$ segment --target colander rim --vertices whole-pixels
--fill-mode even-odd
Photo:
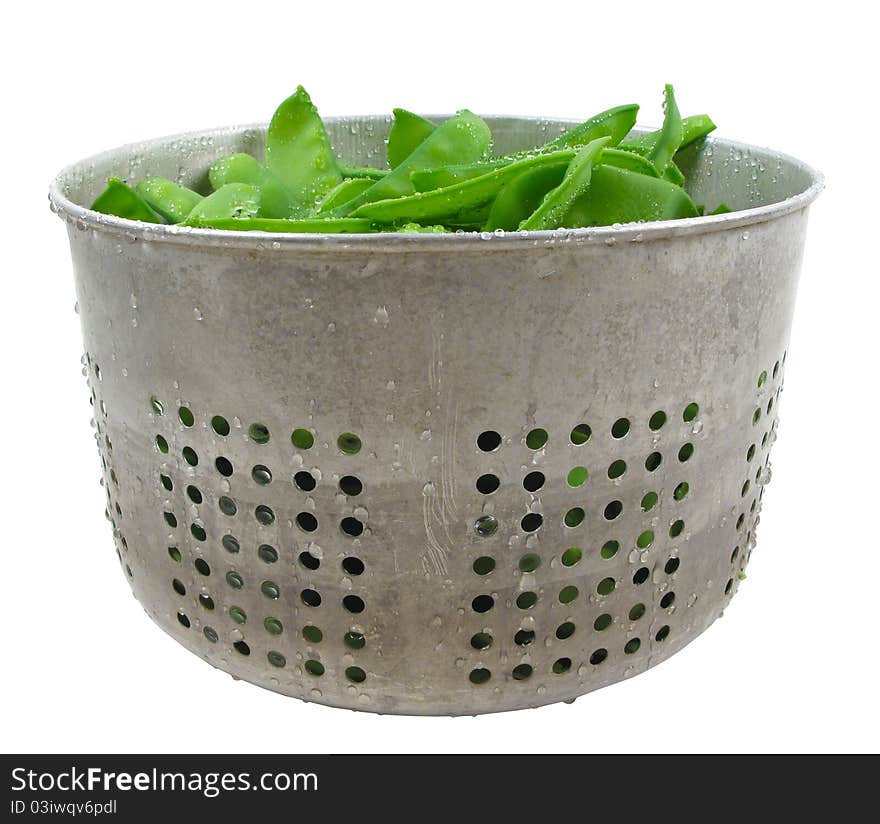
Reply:
[[[197,246],[259,250],[272,249],[409,252],[435,250],[450,252],[486,251],[487,247],[527,247],[543,241],[566,240],[578,244],[604,244],[610,246],[632,242],[646,242],[737,229],[773,220],[808,207],[824,189],[824,177],[821,172],[793,156],[765,147],[719,137],[707,137],[708,144],[747,153],[754,152],[767,153],[807,175],[811,183],[804,190],[777,202],[721,214],[682,219],[569,229],[495,233],[477,232],[439,234],[363,233],[338,234],[316,233],[275,233],[208,229],[149,223],[103,214],[73,202],[64,193],[66,181],[85,167],[128,154],[145,153],[168,142],[220,137],[266,130],[267,123],[251,123],[178,133],[120,145],[82,159],[63,168],[54,178],[49,189],[50,206],[59,216],[86,228],[126,235],[130,239]],[[579,120],[513,115],[486,115],[486,121],[513,120],[574,126]],[[327,124],[374,120],[388,121],[388,115],[351,115],[324,118]],[[427,115],[433,119],[442,119],[451,115]],[[636,127],[635,133],[647,131],[649,127]]]

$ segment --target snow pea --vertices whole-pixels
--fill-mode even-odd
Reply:
[[[315,212],[316,215],[322,215],[346,203],[363,192],[372,185],[373,181],[368,178],[350,178],[344,180],[333,189],[321,200]]]
[[[716,126],[708,115],[701,114],[682,118],[682,140],[678,151],[680,151],[699,139],[706,136],[715,130]],[[645,154],[654,146],[660,135],[660,130],[633,137],[631,140],[622,141],[619,145],[620,148]]]
[[[667,167],[682,144],[683,138],[683,131],[682,120],[675,100],[673,86],[666,83],[664,97],[664,120],[657,139],[648,152],[647,157],[657,168],[661,173],[665,173]]]
[[[379,180],[385,177],[390,170],[339,163],[339,169],[343,177],[347,179],[362,178],[374,180]]]
[[[159,214],[145,201],[141,195],[118,178],[110,177],[106,189],[96,198],[91,207],[95,211],[132,220],[161,224],[166,222],[163,217]]]
[[[430,225],[424,226],[420,224],[411,222],[398,226],[381,227],[380,231],[385,232],[407,233],[428,234],[432,234],[447,233],[448,231],[443,225]]]
[[[178,223],[184,220],[192,210],[202,199],[201,195],[168,179],[158,177],[143,179],[134,189],[151,208],[157,212],[170,223]]]
[[[594,116],[556,138],[534,149],[510,154],[476,163],[452,165],[438,168],[413,171],[411,177],[415,191],[425,191],[450,185],[475,177],[525,158],[562,149],[579,147],[601,137],[609,136],[609,146],[618,143],[631,129],[635,122],[639,108],[637,104],[629,104],[609,109]]]
[[[608,146],[603,151],[600,163],[625,169],[654,177],[660,177],[660,174],[654,165],[643,156],[636,153]]]
[[[450,186],[477,177],[484,175],[493,170],[507,166],[516,160],[525,158],[524,157],[512,157],[495,159],[477,163],[448,165],[433,169],[423,169],[412,172],[410,176],[415,191],[424,192],[443,187]]]
[[[395,109],[387,143],[388,170],[341,163],[335,156],[322,121],[308,94],[301,86],[277,108],[267,129],[265,163],[247,154],[231,154],[212,163],[208,174],[214,193],[205,197],[163,177],[143,179],[134,190],[115,177],[94,203],[95,210],[156,223],[169,221],[191,226],[279,232],[426,232],[488,230],[545,229],[688,217],[707,212],[695,206],[682,186],[694,159],[679,152],[716,128],[707,114],[681,118],[672,86],[664,86],[664,125],[657,131],[627,139],[640,107],[632,103],[602,111],[551,140],[527,150],[491,158],[492,135],[485,122],[466,108],[439,125],[405,109]],[[723,204],[710,214],[722,214],[729,209]]]
[[[698,211],[685,191],[666,180],[607,165],[598,165],[593,170],[589,187],[572,205],[565,217],[563,225],[570,228],[606,225],[642,221],[667,220],[694,217],[698,216]]]
[[[220,158],[212,164],[209,170],[209,177],[212,187],[216,190],[229,183],[240,183],[258,187],[261,192],[260,216],[268,218],[286,218],[291,217],[304,210],[299,201],[275,175],[249,154],[237,153]]]
[[[517,229],[522,221],[529,217],[538,207],[547,193],[561,183],[568,164],[563,162],[555,165],[544,165],[522,171],[500,190],[492,205],[486,222],[483,228],[488,231],[499,229],[510,231]]]
[[[201,200],[188,215],[184,223],[190,226],[201,226],[210,221],[236,218],[240,219],[256,217],[259,212],[261,196],[260,189],[254,186],[242,183],[227,183],[212,194]]]
[[[425,169],[412,173],[411,178],[417,192],[427,192],[464,181],[510,165],[515,160],[506,158],[500,158],[493,160],[488,160],[484,163],[471,163],[453,166],[444,166],[439,169]],[[642,155],[609,146],[605,147],[600,162],[659,178],[660,174],[655,165]],[[519,160],[526,160],[524,156]]]
[[[594,116],[540,147],[539,151],[543,152],[566,148],[572,148],[585,145],[601,137],[609,137],[609,145],[617,145],[629,132],[635,124],[639,108],[638,104],[627,104],[609,109]]]
[[[449,164],[474,162],[487,156],[491,146],[491,132],[483,120],[467,110],[463,110],[439,126],[407,157],[397,167],[350,203],[352,209],[362,204],[404,197],[415,192],[410,176],[415,170],[438,167]],[[402,216],[418,222],[419,215]]]
[[[266,166],[284,185],[294,198],[298,207],[308,209],[343,179],[321,119],[309,96],[303,87],[299,86],[294,94],[280,104],[269,123],[266,141]]]
[[[330,234],[347,233],[365,233],[373,231],[373,226],[370,220],[350,219],[285,219],[224,217],[226,218],[207,218],[200,221],[197,227],[239,231],[257,231],[279,233],[326,233]]]
[[[352,212],[352,216],[369,218],[381,223],[389,223],[405,221],[446,223],[468,213],[472,214],[489,205],[503,187],[523,171],[537,166],[571,162],[575,155],[575,150],[561,150],[520,160],[471,179],[438,189],[364,204]]]
[[[604,148],[610,141],[610,136],[604,136],[592,141],[578,151],[568,167],[562,182],[548,193],[535,211],[518,225],[521,230],[543,230],[559,228],[575,200],[588,190],[594,165],[598,162]]]
[[[663,173],[663,178],[679,186],[684,186],[686,180],[684,175],[674,161],[670,160]]]
[[[400,165],[436,128],[436,124],[420,116],[402,108],[393,109],[394,121],[390,130],[387,145],[387,158],[389,167],[393,169]]]

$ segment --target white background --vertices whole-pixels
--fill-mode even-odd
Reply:
[[[878,279],[877,28],[862,15],[869,4],[739,3],[442,3],[116,3],[12,4],[6,11],[2,69],[4,122],[2,340],[6,366],[2,405],[4,526],[0,570],[2,748],[8,751],[752,751],[878,750],[878,732],[878,578]],[[748,578],[722,620],[681,653],[647,674],[565,705],[479,718],[431,719],[374,716],[303,704],[233,680],[175,644],[147,619],[120,575],[107,522],[79,359],[82,351],[65,232],[46,204],[48,181],[66,163],[122,143],[185,130],[268,119],[276,105],[301,82],[325,115],[413,110],[554,115],[577,118],[631,99],[642,103],[643,125],[659,124],[662,83],[674,82],[683,114],[708,111],[719,125],[719,135],[782,149],[823,170],[829,187],[813,208],[770,486]]]

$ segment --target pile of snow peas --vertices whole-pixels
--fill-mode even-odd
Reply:
[[[267,130],[264,164],[249,154],[235,153],[212,163],[208,176],[213,192],[202,194],[166,178],[150,177],[133,187],[114,177],[92,206],[95,211],[140,221],[219,230],[332,233],[493,231],[549,230],[695,217],[706,213],[685,191],[685,178],[675,161],[677,152],[712,132],[716,126],[706,114],[681,118],[672,85],[665,85],[663,125],[659,130],[628,138],[640,107],[634,103],[605,110],[543,145],[513,154],[493,157],[491,130],[481,118],[465,109],[439,124],[404,109],[396,109],[387,142],[387,168],[358,167],[343,163],[335,155],[323,123],[307,92],[301,87],[277,108]],[[722,203],[709,214],[731,211]]]

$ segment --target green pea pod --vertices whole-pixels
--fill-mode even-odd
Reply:
[[[185,225],[194,226],[203,226],[208,221],[232,219],[255,218],[259,212],[261,196],[260,189],[254,186],[242,183],[227,183],[212,194],[206,197],[199,202],[186,218]]]
[[[683,149],[709,134],[716,129],[716,126],[709,116],[705,114],[683,117],[682,124],[683,136],[679,151]]]
[[[389,170],[369,167],[358,166],[339,163],[339,168],[343,177],[347,179],[362,179],[380,180],[389,174]]]
[[[664,122],[654,146],[649,151],[647,157],[657,168],[659,172],[664,173],[669,163],[682,144],[683,136],[683,128],[680,114],[675,100],[673,86],[666,83],[664,95]]]
[[[715,130],[716,126],[708,115],[702,114],[682,118],[682,131],[683,135],[679,151]],[[619,148],[646,154],[651,150],[660,136],[661,130],[644,134],[620,143]]]
[[[463,110],[439,126],[396,168],[349,204],[353,210],[362,204],[404,197],[412,194],[415,190],[410,178],[411,173],[419,169],[434,168],[450,164],[474,162],[486,156],[491,148],[491,132],[483,120],[467,110]],[[421,222],[418,215],[402,217],[417,222]]]
[[[434,169],[417,170],[410,174],[415,191],[428,191],[480,176],[490,171],[535,155],[584,145],[596,139],[607,135],[610,139],[609,146],[618,143],[631,129],[635,122],[639,108],[637,104],[629,104],[609,109],[594,116],[555,139],[532,150],[506,155],[483,162],[448,166]]]
[[[717,215],[729,213],[733,211],[726,203],[720,203],[715,209],[708,213],[710,215]]]
[[[393,109],[394,121],[391,127],[387,143],[387,158],[389,167],[393,169],[400,165],[436,128],[436,124],[418,115],[401,108]]]
[[[486,210],[502,188],[523,171],[541,165],[569,164],[576,154],[573,150],[562,150],[517,161],[474,178],[446,187],[425,192],[363,204],[352,212],[352,216],[372,219],[382,223],[416,222],[423,223],[455,223],[464,215],[474,215]]]
[[[538,207],[532,214],[520,223],[519,228],[523,230],[546,230],[560,227],[575,200],[588,190],[594,165],[598,162],[604,148],[611,141],[609,135],[594,140],[578,151],[568,167],[561,183],[555,188],[548,192]]]
[[[136,191],[128,186],[121,179],[110,177],[106,189],[96,198],[91,207],[94,211],[127,219],[160,224],[167,222]]]
[[[676,185],[680,186],[684,186],[686,181],[685,175],[681,171],[674,161],[670,160],[663,174],[663,178]]]
[[[331,190],[321,201],[318,205],[316,212],[316,216],[328,213],[334,209],[343,205],[363,192],[372,185],[372,181],[367,178],[351,178],[343,181]]]
[[[561,163],[556,165],[546,165],[524,171],[515,177],[500,190],[491,207],[487,221],[483,228],[488,231],[499,229],[510,231],[514,230],[538,208],[546,194],[560,184],[565,175],[567,164]]]
[[[441,225],[432,225],[424,226],[420,224],[411,222],[398,226],[383,227],[381,231],[386,232],[407,233],[430,234],[448,233],[448,229]]]
[[[209,177],[212,187],[216,190],[229,183],[239,183],[251,185],[260,189],[261,193],[260,216],[268,218],[288,218],[304,211],[303,206],[277,177],[249,154],[237,153],[220,158],[212,164],[209,170]]]
[[[294,94],[285,100],[275,112],[269,124],[266,141],[266,166],[280,180],[293,196],[298,207],[310,208],[343,179],[321,119],[307,92],[300,85]]]
[[[448,165],[434,169],[423,169],[412,172],[410,176],[415,191],[423,192],[452,185],[487,174],[489,172],[509,165],[518,158],[511,157],[485,161],[480,163]]]
[[[170,223],[181,223],[202,199],[201,195],[168,179],[157,177],[143,179],[134,189],[141,196],[146,203]]]
[[[660,177],[660,174],[654,165],[643,156],[633,152],[613,147],[606,147],[603,152],[600,162],[602,164],[609,165],[654,177]]]
[[[207,218],[198,223],[198,227],[235,231],[257,231],[279,233],[324,233],[328,234],[351,233],[368,233],[375,230],[370,220],[350,219],[280,219],[258,218],[230,218]]]
[[[629,132],[635,124],[639,108],[638,104],[627,104],[609,109],[594,116],[555,139],[544,144],[539,150],[543,152],[583,146],[601,137],[609,137],[608,145],[613,146],[618,144]]]
[[[572,205],[565,218],[563,225],[570,228],[609,225],[617,223],[679,219],[698,216],[698,211],[688,195],[683,189],[665,180],[603,164],[594,168],[588,189]]]

